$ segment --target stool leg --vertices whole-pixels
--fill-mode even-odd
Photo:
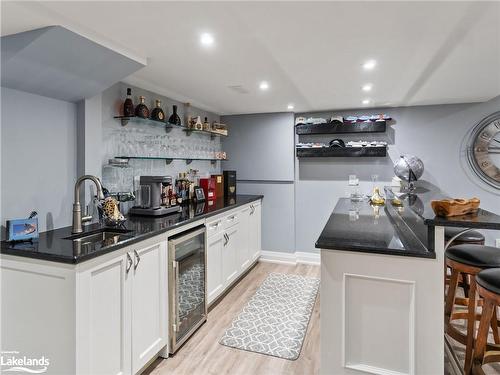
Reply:
[[[464,371],[465,375],[470,374],[472,366],[472,360],[474,340],[475,329],[476,315],[476,285],[475,276],[471,275],[470,278],[469,301],[468,309],[467,326],[466,354],[465,359]]]
[[[450,319],[453,308],[458,280],[458,278],[459,272],[453,269],[452,268],[452,273],[450,279],[448,290],[446,298],[445,311],[445,323],[448,324],[450,323]]]
[[[474,360],[472,372],[475,374],[484,374],[481,368],[486,347],[489,330],[490,323],[493,315],[493,310],[497,308],[491,300],[486,300],[483,307],[482,314],[481,318],[474,351]]]
[[[491,326],[493,333],[494,340],[495,344],[500,344],[500,339],[498,327],[497,312],[497,307],[495,306],[493,310],[493,315],[491,321]]]
[[[462,274],[462,286],[464,291],[464,295],[467,299],[469,296],[469,288],[470,290],[469,282],[469,278],[467,274]]]

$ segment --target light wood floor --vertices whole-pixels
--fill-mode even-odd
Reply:
[[[236,375],[298,375],[302,374],[313,375],[319,373],[320,350],[319,323],[319,294],[316,302],[300,356],[297,360],[292,361],[227,347],[219,344],[219,340],[225,331],[269,273],[273,272],[295,274],[314,277],[319,277],[320,271],[319,266],[300,265],[294,266],[269,263],[258,263],[221,301],[216,307],[209,312],[207,321],[174,356],[166,360],[160,359],[156,360],[144,373],[154,375],[178,375],[182,374],[199,375],[212,374],[221,375],[225,374]]]

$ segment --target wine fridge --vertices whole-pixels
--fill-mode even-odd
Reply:
[[[205,227],[200,226],[171,237],[168,242],[169,293],[169,302],[170,342],[169,351],[173,354],[206,320],[207,313],[206,294],[206,250]]]

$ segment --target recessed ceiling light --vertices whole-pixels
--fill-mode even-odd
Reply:
[[[289,110],[293,110],[294,109],[294,105],[292,104],[288,104],[287,109]]]
[[[265,90],[269,89],[269,83],[266,81],[262,81],[261,83],[260,81],[259,88],[264,91]]]
[[[366,92],[370,92],[372,90],[373,86],[372,84],[366,84],[362,86],[362,90]]]
[[[374,59],[370,60],[367,60],[363,65],[363,69],[366,70],[373,70],[377,64],[376,60],[372,60]]]
[[[364,105],[370,104],[370,99],[364,99],[362,102],[363,106]]]
[[[209,33],[203,33],[200,37],[200,43],[204,46],[211,46],[213,45],[215,40],[213,35]]]

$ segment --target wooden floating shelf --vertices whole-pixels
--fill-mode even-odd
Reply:
[[[386,121],[372,121],[368,122],[358,122],[354,123],[346,122],[342,123],[338,122],[334,122],[319,124],[299,124],[295,126],[296,130],[296,134],[301,135],[326,134],[359,133],[381,133],[386,131]]]
[[[296,155],[298,158],[313,157],[383,157],[387,156],[387,147],[324,147],[320,148],[296,148]]]

